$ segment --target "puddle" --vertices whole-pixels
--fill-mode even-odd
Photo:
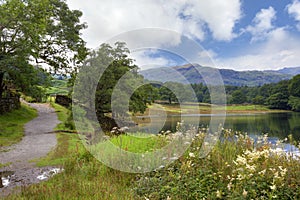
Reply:
[[[41,181],[46,180],[57,174],[65,170],[61,168],[45,167],[47,168],[34,168],[25,170],[13,171],[6,171],[0,172],[0,178],[1,176],[0,183],[0,192],[2,188],[20,186],[24,185],[28,185],[40,182]]]
[[[0,188],[6,187],[10,184],[11,178],[14,174],[14,172],[12,171],[2,171],[4,172],[0,172],[1,181],[0,186]]]
[[[48,179],[49,178],[55,175],[56,174],[57,174],[63,171],[63,169],[59,168],[54,168],[43,172],[41,175],[37,176],[37,179],[42,180]]]

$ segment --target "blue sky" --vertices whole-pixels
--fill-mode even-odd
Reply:
[[[212,1],[202,0],[174,0],[170,1],[158,0],[141,0],[137,1],[129,0],[88,0],[83,3],[79,0],[66,0],[72,9],[80,9],[83,13],[82,21],[87,22],[88,28],[82,32],[89,48],[97,48],[101,43],[109,41],[114,37],[124,39],[129,44],[137,43],[136,39],[140,41],[151,40],[154,45],[151,50],[134,50],[132,56],[140,67],[144,69],[153,67],[179,65],[185,62],[179,56],[175,56],[170,53],[166,53],[168,49],[180,49],[191,54],[194,61],[201,65],[214,66],[220,68],[229,68],[237,70],[261,70],[300,66],[300,0],[216,0]],[[146,28],[162,29],[161,33],[151,34],[147,31],[137,39],[132,30],[142,30]],[[189,48],[184,43],[184,36],[202,46],[203,50]],[[164,30],[173,31],[177,34],[169,34]],[[183,37],[178,37],[181,33]]]

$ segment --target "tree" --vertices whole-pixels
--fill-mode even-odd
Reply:
[[[126,102],[129,102],[129,110],[133,112],[144,112],[148,103],[151,103],[152,94],[151,87],[144,86],[139,88],[144,82],[143,77],[136,72],[138,68],[129,57],[130,52],[125,43],[117,41],[113,47],[108,44],[102,44],[99,49],[91,52],[89,56],[79,68],[79,72],[77,75],[75,83],[76,88],[73,94],[73,98],[78,101],[87,109],[95,109],[99,119],[104,117],[106,113],[112,113],[113,117],[117,117],[119,116],[123,117],[127,115],[128,108]],[[96,91],[94,100],[90,96],[94,91]],[[98,76],[94,74],[101,74],[100,80],[97,80]],[[114,106],[115,111],[112,109],[112,105]]]
[[[17,74],[21,71],[26,71],[25,68],[30,68],[33,61],[37,63],[44,63],[49,65],[52,71],[62,70],[66,72],[70,71],[75,66],[81,62],[87,56],[87,50],[85,47],[85,43],[80,36],[80,31],[87,26],[78,20],[83,14],[77,10],[70,10],[64,0],[2,0],[0,3],[0,84],[0,99],[3,91],[3,79],[5,72],[16,83],[21,80],[15,78],[26,76],[28,74]]]
[[[265,102],[264,97],[263,97],[259,95],[255,96],[252,100],[252,103],[255,105],[263,105]]]
[[[167,87],[163,85],[163,87],[162,85],[159,89],[159,93],[160,99],[165,100],[167,100],[169,104],[172,104],[172,102],[178,102],[178,99],[177,99],[175,94]]]
[[[300,74],[295,76],[294,76],[290,82],[290,84],[288,86],[288,90],[290,94],[291,95],[295,97],[300,97]]]
[[[290,106],[288,104],[288,98],[284,93],[278,92],[278,93],[271,95],[266,101],[268,106],[273,109],[286,109],[286,110],[290,109]]]
[[[299,97],[291,96],[289,98],[288,104],[291,108],[294,112],[295,111],[299,112],[300,110],[300,99]]]
[[[290,95],[288,102],[288,104],[294,112],[295,111],[300,111],[300,74],[295,76],[294,76],[290,82],[288,86],[288,90]]]
[[[239,89],[240,90],[235,90],[232,94],[231,101],[229,101],[233,104],[240,104],[245,103],[247,99],[245,94]]]

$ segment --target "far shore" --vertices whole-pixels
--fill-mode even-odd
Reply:
[[[149,105],[145,112],[143,113],[138,113],[134,115],[137,116],[145,116],[149,115],[149,111],[153,112],[157,112],[164,111],[171,115],[174,114],[208,114],[217,113],[244,114],[255,114],[272,113],[287,112],[291,112],[293,111],[283,110],[271,109],[266,106],[262,105],[255,105],[251,104],[241,105],[233,104],[235,105],[227,105],[223,106],[217,105],[213,105],[205,103],[190,103],[176,104],[158,103],[154,103],[150,105]]]

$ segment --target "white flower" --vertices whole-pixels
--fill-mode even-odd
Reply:
[[[231,181],[227,186],[227,187],[230,192],[232,185]]]
[[[189,155],[192,159],[193,158],[195,157],[194,153],[190,152]]]
[[[266,169],[263,170],[257,173],[260,175],[264,175],[266,171]]]
[[[222,196],[222,195],[221,191],[217,190],[216,193],[217,198],[221,198]]]
[[[275,190],[276,189],[276,185],[274,185],[270,186],[271,191],[272,190]]]
[[[246,197],[248,193],[244,188],[243,192],[243,196]]]

